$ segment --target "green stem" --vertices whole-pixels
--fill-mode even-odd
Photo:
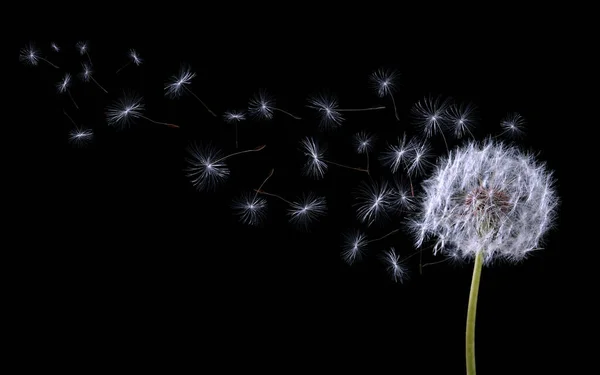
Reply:
[[[483,262],[483,252],[481,251],[476,255],[469,298],[466,327],[466,359],[467,375],[476,375],[475,349],[475,327],[477,304],[480,281]]]

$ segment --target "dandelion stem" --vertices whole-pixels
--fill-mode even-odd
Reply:
[[[163,125],[173,128],[179,128],[179,126],[174,124],[167,123],[156,121],[144,116],[140,115],[139,116],[139,117],[148,121],[156,124]]]
[[[355,109],[337,109],[336,107],[335,111],[340,112],[355,112],[366,111],[379,110],[386,109],[386,107],[384,106],[380,106],[378,107],[365,108]]]
[[[77,127],[77,124],[75,122],[71,117],[66,111],[67,110],[63,110],[63,112],[68,119],[73,123],[73,125]]]
[[[366,161],[367,167],[366,165],[367,174],[371,175],[370,174],[370,165],[369,154],[367,151],[366,156]]]
[[[269,174],[263,181],[259,187],[259,188],[254,190],[256,191],[253,201],[256,200],[257,195],[258,195],[262,188],[269,179],[273,174],[274,173],[274,169],[271,169],[270,173]]]
[[[445,262],[446,262],[451,258],[447,258],[439,261],[434,262],[430,262],[422,265],[422,269],[423,268],[427,266],[438,264]]]
[[[199,97],[193,92],[184,85],[181,86],[189,93],[193,96],[204,106],[207,111],[215,117],[217,116]]]
[[[86,51],[85,53],[91,66],[93,66],[93,64],[90,56],[88,52]]]
[[[297,120],[301,120],[301,118],[290,113],[284,110],[277,108],[272,108],[273,110],[281,112]]]
[[[443,131],[440,131],[440,133],[442,136],[446,149],[447,153],[449,153],[449,150],[445,135],[444,135]]]
[[[69,97],[72,101],[74,105],[77,108],[75,109],[79,109],[78,105],[77,104],[72,96],[69,89],[68,91],[67,89],[67,93]]]
[[[479,251],[476,256],[475,261],[469,298],[468,307],[466,326],[466,359],[467,375],[476,375],[475,348],[475,327],[477,303],[483,260],[483,252]]]
[[[282,197],[282,196],[270,193],[257,189],[255,189],[256,192],[261,194],[271,196],[279,199],[290,205],[293,205],[293,203],[289,201]]]
[[[108,93],[108,91],[101,86],[94,78],[90,75],[91,80],[101,89],[106,93]]]
[[[399,230],[400,229],[396,229],[392,231],[381,237],[371,240],[365,242],[365,245],[370,243],[378,241],[384,239],[393,234],[397,233]]]
[[[44,58],[39,58],[44,61],[53,67],[57,69],[61,69],[59,67],[48,60]]]
[[[234,156],[246,153],[252,152],[256,152],[260,151],[266,147],[266,145],[262,145],[256,148],[242,151],[230,154],[219,159],[213,162],[212,164],[215,164],[222,161]]]
[[[238,124],[236,120],[235,127],[235,146],[237,150],[238,148]]]
[[[370,172],[366,169],[352,167],[344,165],[327,160],[323,160],[323,162],[338,166],[339,167],[341,167],[358,171],[369,173]]]
[[[131,62],[127,62],[129,63],[124,64],[122,67],[117,70],[115,74],[117,74],[122,70],[131,64]]]
[[[390,96],[393,104],[395,116],[398,121],[400,121],[397,111],[397,109],[395,101],[393,94],[390,93]]]

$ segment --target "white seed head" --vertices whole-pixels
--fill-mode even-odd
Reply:
[[[424,195],[416,216],[411,226],[416,236],[416,244],[419,248],[428,237],[435,238],[434,252],[454,252],[465,259],[473,258],[478,252],[483,252],[486,263],[495,259],[521,261],[532,251],[540,248],[542,237],[553,225],[559,200],[554,188],[554,180],[543,164],[536,161],[533,155],[525,153],[514,147],[489,140],[482,143],[473,141],[453,151],[446,157],[440,160],[434,172],[423,184]]]

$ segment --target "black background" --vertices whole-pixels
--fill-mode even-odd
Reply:
[[[392,245],[404,258],[416,252],[405,231],[371,246],[364,261],[349,268],[340,258],[342,234],[357,226],[352,191],[366,175],[331,166],[324,180],[314,181],[301,175],[303,160],[298,143],[304,135],[316,136],[328,147],[328,159],[359,167],[365,158],[352,152],[352,134],[364,129],[378,134],[378,144],[371,158],[374,176],[389,176],[375,156],[404,132],[417,133],[407,120],[411,106],[428,94],[448,96],[478,105],[482,120],[473,133],[479,138],[500,132],[499,120],[509,112],[520,112],[527,120],[527,137],[519,141],[524,149],[535,150],[556,176],[561,197],[560,134],[549,128],[552,85],[541,65],[553,55],[550,35],[536,27],[481,34],[479,24],[454,29],[451,22],[431,32],[425,24],[410,30],[356,22],[324,28],[308,22],[241,22],[239,18],[222,17],[212,25],[205,14],[201,25],[187,21],[107,21],[106,33],[77,31],[23,35],[13,54],[33,40],[47,58],[62,68],[58,71],[42,63],[36,67],[18,66],[22,119],[52,151],[36,159],[48,164],[52,154],[60,156],[39,195],[44,211],[28,220],[43,221],[44,233],[25,238],[32,245],[18,261],[15,285],[27,287],[18,297],[30,334],[49,345],[58,339],[73,343],[95,342],[106,357],[132,357],[147,346],[163,354],[174,350],[183,358],[197,358],[199,367],[276,369],[284,373],[300,367],[337,370],[362,365],[406,373],[464,373],[464,326],[472,266],[435,265],[418,272],[419,256],[408,259],[409,278],[403,283],[393,283],[377,255]],[[521,265],[497,265],[483,270],[477,321],[477,364],[481,373],[539,373],[564,365],[565,286],[557,276],[566,265],[561,249],[561,216],[543,249]],[[299,122],[277,112],[273,121],[245,121],[239,125],[240,149],[268,145],[263,151],[230,159],[231,178],[215,193],[197,193],[183,173],[186,146],[193,141],[212,141],[227,153],[235,151],[233,127],[220,117],[225,110],[246,109],[249,97],[263,87],[276,97],[278,107],[303,117]],[[273,167],[276,171],[264,189],[290,198],[309,190],[327,197],[329,214],[306,234],[287,224],[284,204],[270,198],[268,218],[261,229],[242,226],[230,209],[231,200],[242,191],[256,188]],[[388,105],[387,111],[347,114],[343,127],[336,132],[319,133],[315,113],[305,107],[307,96],[325,88],[336,94],[343,108]],[[122,132],[106,126],[105,107],[124,90],[133,89],[145,97],[147,117],[180,125],[178,130],[139,121]],[[74,48],[78,40],[89,40],[95,79],[110,92],[104,95],[94,84],[75,80],[71,92],[81,109],[75,110],[67,97],[56,95],[55,85],[65,72],[79,73],[83,58]],[[191,95],[173,101],[164,97],[164,81],[178,72],[181,63],[189,63],[197,74],[191,88],[219,117],[213,118]],[[401,75],[395,97],[401,121],[395,121],[389,98],[379,99],[367,80],[374,69],[395,68]],[[95,141],[84,149],[73,148],[67,141],[72,125],[62,113],[64,108],[79,123],[94,129]],[[141,67],[129,66],[118,75],[114,72],[126,62],[128,48],[135,48],[145,60]],[[367,230],[371,239],[403,226],[399,218]],[[50,40],[63,47],[59,54],[50,51]],[[425,251],[423,263],[437,260]],[[435,139],[437,155],[444,151]],[[81,350],[81,359],[94,351]]]

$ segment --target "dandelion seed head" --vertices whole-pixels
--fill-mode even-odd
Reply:
[[[106,116],[108,125],[111,126],[123,128],[129,126],[136,119],[142,116],[145,109],[145,105],[142,97],[132,92],[125,93],[118,99],[106,107]]]
[[[234,212],[239,218],[240,222],[247,225],[254,226],[258,226],[262,224],[266,218],[267,200],[259,196],[254,192],[248,192],[243,194],[234,200],[232,206]]]
[[[275,101],[274,97],[265,90],[261,89],[250,98],[248,106],[248,113],[252,116],[258,119],[268,120],[272,119],[274,115],[274,111]]]
[[[367,237],[363,233],[358,230],[355,230],[351,232],[344,235],[343,245],[342,250],[341,257],[347,264],[351,265],[356,262],[361,260],[367,245]]]
[[[323,178],[328,168],[327,164],[323,161],[325,150],[320,148],[316,141],[311,137],[305,137],[301,142],[301,150],[303,151],[304,155],[308,157],[308,161],[304,165],[303,169],[303,173],[307,176],[317,179]]]
[[[418,214],[411,226],[416,237],[416,246],[421,246],[425,240],[432,238],[435,243],[434,252],[447,253],[449,248],[465,259],[473,258],[478,252],[483,252],[485,261],[496,259],[519,261],[540,247],[543,237],[553,225],[559,200],[554,188],[554,180],[543,164],[536,161],[533,155],[522,152],[517,148],[488,140],[481,143],[473,141],[453,151],[445,158],[441,159],[432,175],[423,183],[424,195],[418,209]]]
[[[230,176],[230,171],[223,159],[224,155],[221,150],[216,148],[210,144],[204,144],[192,143],[187,149],[187,155],[186,159],[187,165],[185,169],[186,175],[190,180],[193,186],[199,191],[213,191],[225,181]]]

